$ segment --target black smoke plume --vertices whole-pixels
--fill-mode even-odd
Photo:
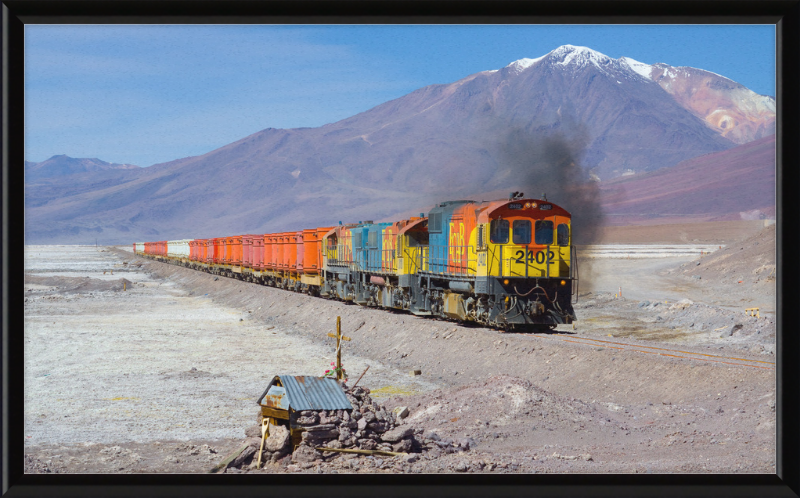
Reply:
[[[508,133],[507,139],[499,142],[499,168],[503,178],[503,183],[515,190],[522,190],[527,198],[541,198],[546,195],[547,200],[559,205],[572,214],[573,243],[584,245],[595,243],[598,239],[605,217],[601,204],[600,191],[598,182],[593,180],[582,164],[588,143],[586,133],[579,129],[568,135],[562,132],[551,133],[546,136],[523,129],[515,129]]]

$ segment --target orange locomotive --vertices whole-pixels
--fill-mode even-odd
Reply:
[[[135,253],[212,273],[324,297],[349,301],[364,305],[407,310],[415,314],[483,324],[504,329],[527,328],[550,328],[575,321],[571,299],[577,286],[577,262],[572,241],[570,212],[546,200],[523,198],[521,193],[515,192],[506,200],[479,202],[465,200],[440,203],[423,216],[392,222],[377,223],[367,222],[281,233],[133,244]],[[171,251],[173,244],[189,249]]]

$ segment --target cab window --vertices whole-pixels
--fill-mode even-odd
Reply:
[[[537,220],[535,224],[535,243],[538,244],[549,245],[553,244],[553,239],[554,225],[552,221],[548,220]]]
[[[560,246],[569,246],[569,226],[563,223],[558,225],[557,232],[557,244]]]
[[[495,244],[504,244],[508,243],[509,237],[509,220],[492,220],[490,227],[490,241]]]
[[[531,240],[531,224],[530,220],[513,220],[513,244],[524,245],[530,244]]]

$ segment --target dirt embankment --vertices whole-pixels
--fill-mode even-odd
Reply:
[[[505,334],[498,331],[320,299],[145,260],[119,251],[118,256],[132,264],[140,261],[151,278],[241,313],[250,324],[305,340],[323,342],[341,315],[344,334],[353,339],[344,346],[343,359],[347,366],[349,355],[372,359],[402,372],[422,370],[422,379],[439,388],[418,390],[400,382],[371,392],[388,409],[405,406],[410,411],[405,421],[421,445],[416,458],[331,455],[318,460],[298,463],[284,460],[245,472],[346,472],[350,473],[507,472],[688,472],[775,473],[775,374],[770,348],[774,335],[774,323],[762,322],[724,334],[736,324],[726,312],[700,302],[647,302],[613,298],[614,288],[582,296],[577,329],[561,328],[554,334]],[[209,463],[243,444],[243,438],[211,442],[199,435],[189,442],[104,444],[84,448],[52,444],[29,447],[30,472],[43,471],[41,466],[74,473],[91,461],[96,472],[142,472],[207,471]],[[724,363],[720,358],[733,355],[753,362],[749,365]],[[371,369],[359,384],[370,387]],[[219,403],[209,391],[203,403]],[[190,348],[177,336],[175,348]],[[609,343],[587,343],[593,339],[608,339]],[[692,357],[675,353],[675,349],[693,353]],[[727,292],[724,281],[715,292]],[[53,455],[68,455],[72,460],[58,459]]]
[[[736,241],[707,256],[682,266],[682,273],[688,277],[706,281],[708,285],[738,293],[762,294],[774,296],[776,281],[776,226],[772,225],[742,240]]]

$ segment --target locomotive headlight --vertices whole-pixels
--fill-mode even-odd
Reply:
[[[562,286],[566,284],[566,281],[564,280],[563,279],[560,283]]]
[[[504,285],[506,285],[510,282],[508,281],[510,280],[506,279],[503,281]]]

